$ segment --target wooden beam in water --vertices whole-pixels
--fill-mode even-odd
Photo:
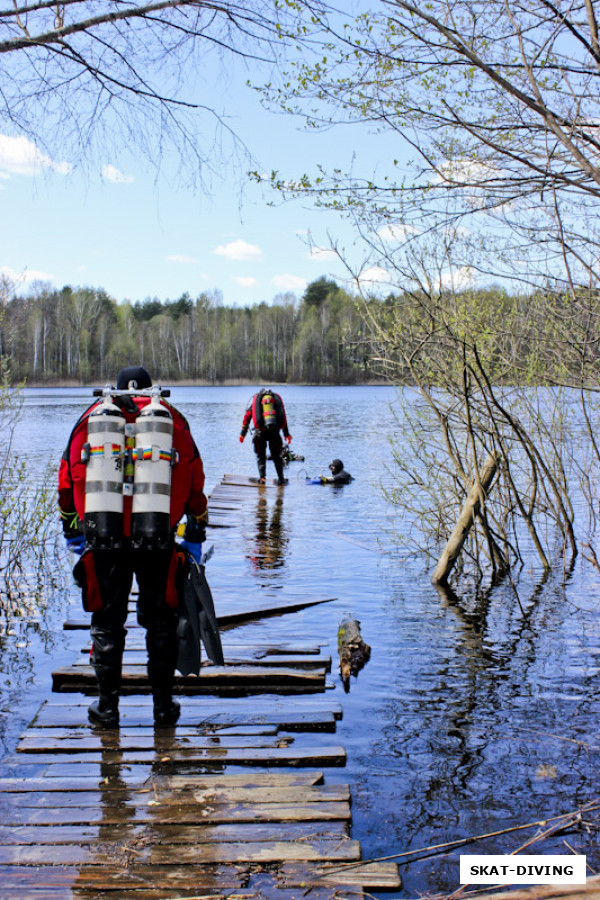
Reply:
[[[178,693],[187,694],[199,694],[220,691],[242,692],[246,693],[276,691],[325,691],[325,669],[306,670],[270,667],[258,666],[211,666],[202,668],[199,676],[192,675],[186,676],[176,675],[175,688]],[[54,692],[93,691],[97,689],[96,675],[92,667],[69,666],[56,670],[52,674]],[[150,691],[150,683],[146,672],[140,667],[124,666],[122,673],[121,694]]]

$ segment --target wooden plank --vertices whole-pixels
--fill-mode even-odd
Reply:
[[[231,626],[269,617],[282,615],[302,610],[317,605],[335,601],[337,597],[306,599],[289,600],[277,603],[271,601],[251,609],[221,614],[217,613],[217,620],[220,627]],[[63,624],[63,630],[89,630],[90,620],[70,619]],[[140,627],[134,620],[126,626],[134,630]],[[227,599],[221,598],[218,604],[229,605]]]
[[[228,697],[210,696],[190,696],[185,698],[184,710],[196,711],[200,720],[212,720],[216,716],[230,712],[263,715],[274,713],[332,711],[338,718],[342,718],[342,705],[329,694],[301,694],[282,697],[276,693],[250,699],[242,695]],[[77,696],[70,695],[50,694],[43,706],[87,709],[90,702],[89,695],[82,692]],[[152,698],[146,694],[121,696],[119,704],[120,709],[152,709]]]
[[[307,655],[272,655],[262,654],[258,657],[235,655],[229,652],[225,657],[225,667],[258,666],[310,669],[331,671],[331,656],[321,656],[313,658]],[[146,668],[147,662],[147,654],[135,651],[125,651],[123,658],[123,665],[125,669],[134,668]],[[71,664],[71,668],[88,669],[90,665],[86,658],[78,658]]]
[[[114,864],[105,870],[94,867],[51,865],[41,870],[33,867],[23,866],[0,866],[0,882],[3,891],[7,889],[21,889],[20,900],[24,898],[23,890],[30,891],[35,888],[56,888],[65,891],[77,887],[77,896],[81,888],[111,891],[133,891],[147,888],[155,884],[169,884],[172,891],[183,889],[204,893],[238,889],[242,887],[246,876],[244,871],[234,866],[223,866],[193,865],[181,867],[177,865],[139,867],[118,865],[115,859]],[[63,898],[70,896],[63,892]]]
[[[306,732],[311,731],[334,732],[336,728],[336,719],[333,712],[297,713],[251,714],[225,714],[207,717],[200,721],[196,712],[187,708],[188,697],[183,702],[180,718],[175,729],[178,736],[203,732],[222,734],[268,733],[273,730],[278,731]],[[63,728],[73,730],[90,729],[90,724],[87,715],[87,708],[51,707],[45,706],[34,720],[36,729],[54,731]],[[120,704],[120,734],[125,734],[134,729],[140,729],[144,732],[154,732],[153,721],[153,713],[150,707],[128,707]]]
[[[244,788],[250,785],[264,788],[283,787],[293,788],[299,786],[309,787],[323,783],[324,775],[320,770],[311,772],[267,773],[262,772],[229,774],[219,773],[215,774],[205,773],[198,775],[162,775],[151,773],[139,780],[132,779],[126,784],[120,780],[90,777],[45,778],[41,779],[2,777],[0,781],[0,791],[59,791],[68,790],[72,792],[95,790],[123,791],[149,789],[153,786],[161,790],[214,790],[236,788]]]
[[[81,757],[74,756],[69,758],[68,766],[74,766],[72,774],[77,775],[77,765],[90,762],[121,766],[144,763],[158,766],[162,763],[180,764],[200,762],[204,764],[273,766],[278,765],[303,765],[336,766],[345,765],[346,755],[343,747],[284,747],[271,748],[236,748],[179,749],[171,751],[163,755],[152,751],[136,751],[130,754],[116,750],[108,750],[104,752],[90,752]],[[35,754],[31,753],[3,759],[3,767],[50,766],[57,763],[54,754]]]
[[[265,656],[284,655],[290,655],[297,656],[301,655],[320,656],[323,647],[329,646],[326,642],[319,644],[315,643],[294,641],[286,642],[267,641],[259,643],[235,640],[229,632],[222,642],[224,653],[232,655],[246,653],[254,658],[260,658]],[[126,653],[140,653],[147,657],[147,651],[144,640],[136,641],[128,640]],[[82,647],[80,652],[89,656],[92,645],[88,640]]]
[[[285,864],[278,870],[278,882],[285,887],[303,887],[308,890],[314,886],[320,886],[324,884],[351,885],[371,890],[396,890],[401,888],[402,883],[397,864],[393,863],[367,862],[345,866],[327,865],[309,867],[293,863]]]
[[[182,825],[191,825],[242,822],[324,822],[334,820],[348,821],[350,817],[350,808],[348,802],[325,801],[316,803],[283,803],[255,804],[251,803],[217,804],[208,808],[202,805],[164,805],[158,808],[154,806],[104,805],[78,807],[36,808],[18,806],[2,805],[2,822],[4,826],[33,825],[47,825],[132,824],[135,817],[135,825],[143,822]]]
[[[155,739],[153,746],[157,746],[165,740],[171,742],[175,733],[178,740],[192,741],[197,738],[232,738],[249,740],[253,736],[261,737],[274,736],[281,730],[278,725],[237,725],[225,726],[204,724],[181,726],[177,722],[177,727],[160,733],[152,725],[122,726],[117,730],[106,729],[102,733],[107,740],[116,739],[119,734],[125,740],[150,737]],[[31,726],[21,735],[21,739],[34,739],[44,741],[46,747],[54,741],[69,738],[81,738],[86,731],[89,735],[94,734],[99,738],[100,732],[92,729],[88,720],[87,727],[54,724],[45,727]],[[107,746],[103,737],[102,746]]]
[[[221,485],[230,485],[238,487],[261,489],[267,489],[277,485],[277,479],[267,479],[266,483],[259,483],[257,476],[250,476],[225,473],[222,478]]]
[[[357,841],[335,839],[331,841],[286,841],[210,844],[195,846],[177,846],[177,865],[205,863],[269,863],[287,860],[316,861],[329,860],[352,861],[360,858],[360,846]],[[115,850],[74,845],[39,846],[21,845],[12,846],[0,845],[0,865],[81,865],[108,866],[115,865]],[[131,849],[135,854],[136,865],[164,865],[173,862],[173,852],[169,847],[140,845]]]
[[[324,690],[325,669],[309,670],[254,666],[244,667],[211,666],[202,669],[199,676],[192,675],[186,676],[177,675],[175,681],[177,690],[182,693],[222,690],[227,691],[302,690]],[[81,668],[68,666],[52,672],[53,684],[53,691],[58,692],[88,690],[96,687],[96,676],[91,666]],[[138,667],[123,666],[121,692],[138,692],[142,690],[150,690],[150,684],[146,672],[140,671]]]
[[[343,821],[333,821],[326,823],[304,822],[248,823],[197,825],[163,824],[159,822],[137,826],[130,822],[120,825],[38,825],[12,826],[0,825],[0,845],[39,845],[76,844],[97,846],[101,844],[133,844],[141,839],[164,845],[219,843],[231,842],[238,843],[250,842],[293,841],[311,839],[343,840],[348,838],[348,823]]]
[[[324,785],[317,787],[265,787],[249,786],[187,789],[183,790],[163,789],[150,785],[137,791],[131,790],[125,799],[118,794],[113,797],[113,803],[126,802],[131,809],[137,806],[190,806],[196,804],[226,804],[243,803],[266,804],[272,803],[287,804],[292,803],[349,802],[350,797],[348,785]],[[108,792],[102,792],[102,799],[97,791],[80,791],[74,799],[72,791],[48,791],[44,789],[27,793],[3,791],[0,795],[0,809],[29,808],[91,807],[96,807]]]
[[[168,730],[158,730],[155,735],[140,734],[135,730],[130,734],[122,734],[119,729],[105,730],[101,734],[91,729],[72,736],[57,736],[44,731],[41,736],[25,733],[19,742],[16,749],[18,753],[41,753],[70,754],[112,750],[119,751],[153,750],[159,754],[187,753],[187,751],[204,753],[209,749],[231,751],[236,751],[242,748],[277,748],[291,744],[294,738],[274,735],[207,735],[181,736]]]

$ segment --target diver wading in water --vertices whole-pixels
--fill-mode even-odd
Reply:
[[[182,546],[200,563],[207,518],[203,463],[185,417],[163,398],[170,393],[153,384],[148,373],[143,367],[128,367],[119,372],[116,388],[109,386],[95,393],[103,395],[82,414],[72,431],[59,468],[59,505],[65,539],[70,549],[80,557],[73,572],[82,593],[83,608],[91,612],[92,662],[98,683],[98,698],[87,711],[92,724],[115,728],[119,722],[119,699],[129,597],[134,575],[139,588],[137,615],[139,624],[145,628],[149,679],[153,697],[154,721],[157,726],[175,725],[181,709],[172,696],[177,655],[177,630],[179,601],[178,576],[183,559],[175,542],[176,526],[184,513],[188,517]]]

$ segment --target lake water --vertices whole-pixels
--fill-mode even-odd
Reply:
[[[522,610],[508,585],[475,603],[472,597],[447,599],[430,585],[430,571],[419,562],[404,563],[380,485],[391,480],[389,434],[394,426],[389,407],[395,392],[389,387],[281,387],[295,450],[307,459],[289,465],[290,484],[267,501],[246,501],[242,531],[212,530],[208,538],[216,550],[207,570],[216,600],[233,594],[250,605],[257,595],[298,594],[338,598],[334,602],[277,620],[282,640],[329,640],[334,656],[334,695],[345,711],[334,739],[349,753],[346,768],[327,772],[327,780],[350,782],[353,799],[353,836],[362,842],[363,858],[378,858],[566,813],[597,797],[600,707],[597,687],[600,655],[599,573],[582,560],[564,590],[551,580],[536,586],[535,573],[525,573],[518,587]],[[64,616],[79,613],[79,599],[65,569],[65,583],[38,618],[4,622],[0,636],[0,753],[13,751],[19,734],[51,690],[51,669],[71,662],[80,649],[83,633],[62,631]],[[251,442],[238,443],[240,424],[252,387],[176,387],[171,401],[187,416],[205,463],[207,492],[227,473],[257,474]],[[15,443],[35,474],[51,459],[57,465],[72,425],[91,399],[89,389],[28,389]],[[336,628],[347,612],[360,620],[364,639],[372,646],[372,659],[345,694],[335,672]],[[402,866],[405,896],[459,887],[458,851]],[[337,455],[357,480],[343,489],[305,485],[304,476],[322,473]],[[590,817],[591,827],[570,833],[565,839],[599,869],[596,822]],[[536,830],[510,834],[470,846],[469,852],[511,853]],[[564,836],[556,836],[528,852],[567,853]],[[244,635],[260,641],[264,623],[245,627]]]

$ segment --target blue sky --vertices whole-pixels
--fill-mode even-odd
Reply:
[[[118,300],[140,300],[150,296],[174,299],[187,290],[193,298],[203,291],[220,290],[226,305],[243,305],[272,300],[277,294],[291,291],[300,297],[307,283],[325,274],[344,284],[348,273],[328,249],[330,236],[348,248],[354,240],[348,224],[337,214],[316,210],[300,200],[271,206],[272,193],[245,178],[249,163],[232,153],[226,141],[223,156],[214,155],[216,174],[211,178],[210,192],[189,189],[177,176],[175,156],[166,156],[158,174],[133,154],[107,147],[103,158],[81,170],[72,166],[68,148],[50,158],[25,138],[7,134],[0,136],[0,272],[18,281],[22,292],[37,278],[59,288],[66,284],[101,287]],[[216,64],[209,102],[228,116],[228,122],[253,153],[258,171],[278,170],[287,177],[314,172],[318,163],[341,168],[351,165],[354,156],[373,166],[387,141],[359,129],[304,133],[301,120],[263,109],[256,93],[245,84],[248,73],[240,72],[222,81]],[[309,230],[316,252],[306,245]]]

